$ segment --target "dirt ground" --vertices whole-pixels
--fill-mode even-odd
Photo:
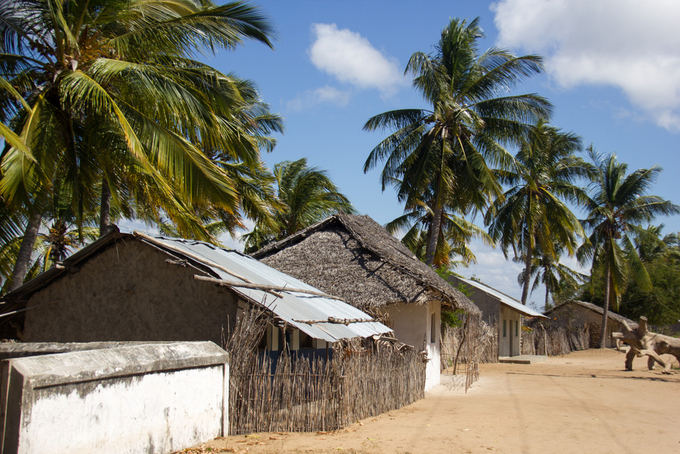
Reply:
[[[440,386],[421,400],[404,408],[362,421],[340,431],[329,433],[293,433],[255,434],[222,438],[186,451],[186,453],[219,452],[277,453],[539,453],[680,453],[680,429],[678,422],[680,403],[680,373],[676,370],[670,375],[647,370],[645,358],[635,360],[633,373],[624,371],[624,354],[611,350],[587,350],[529,365],[491,364],[481,366],[481,378],[466,394]]]

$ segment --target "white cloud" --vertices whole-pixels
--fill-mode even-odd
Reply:
[[[287,103],[288,110],[297,111],[301,111],[322,103],[327,103],[339,106],[346,106],[350,99],[350,92],[345,90],[341,90],[335,87],[329,86],[325,86],[312,90],[306,91]]]
[[[509,295],[518,299],[521,297],[521,288],[517,282],[517,275],[522,271],[522,264],[514,263],[510,258],[506,259],[500,249],[496,249],[484,243],[480,239],[476,239],[471,242],[470,246],[477,257],[477,263],[471,264],[466,268],[455,269],[456,272],[466,277],[475,277],[486,284],[491,286]]]
[[[378,89],[384,96],[389,95],[406,82],[396,60],[385,56],[379,51],[365,38],[359,34],[348,29],[339,29],[336,24],[326,24],[318,23],[311,26],[316,39],[309,50],[310,59],[317,68],[335,77],[340,81],[354,85],[361,88],[371,88]]]
[[[632,103],[641,108],[659,125],[670,130],[680,130],[680,26],[680,0],[501,0],[492,5],[499,34],[498,42],[501,46],[518,48],[546,56],[546,70],[562,86],[567,88],[583,84],[601,84],[617,86],[624,91]]]

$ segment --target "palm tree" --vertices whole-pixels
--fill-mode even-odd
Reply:
[[[442,223],[432,265],[437,268],[452,266],[451,258],[458,255],[460,264],[465,265],[476,261],[476,257],[468,245],[473,237],[481,238],[488,244],[492,244],[491,239],[483,229],[461,216],[457,215],[454,207],[445,206],[442,215]],[[429,193],[418,198],[412,197],[408,200],[404,214],[389,222],[385,227],[390,234],[398,234],[406,230],[401,241],[421,260],[425,260],[427,245],[427,237],[433,217],[433,209],[431,201],[435,198]]]
[[[489,227],[489,234],[501,247],[506,257],[510,247],[524,258],[524,274],[529,276],[535,251],[539,249],[554,262],[557,257],[555,245],[565,248],[569,254],[573,254],[577,246],[577,237],[583,234],[581,224],[563,200],[583,204],[587,198],[586,192],[574,183],[575,178],[589,175],[590,167],[586,162],[572,154],[580,148],[580,138],[570,133],[565,133],[541,121],[531,128],[528,138],[523,141],[515,159],[514,169],[501,172],[502,181],[511,186],[502,199],[497,200],[487,213],[485,219]],[[530,279],[523,279],[522,303],[526,304],[530,286]]]
[[[550,106],[547,100],[534,94],[507,95],[508,88],[522,79],[541,71],[541,58],[533,55],[517,57],[506,50],[493,48],[479,54],[476,42],[483,36],[476,19],[469,23],[454,18],[443,31],[435,53],[431,55],[420,52],[413,53],[404,72],[415,75],[413,83],[430,105],[431,109],[404,109],[385,112],[369,119],[364,126],[365,130],[389,129],[392,133],[371,151],[364,165],[364,172],[385,161],[381,177],[383,189],[397,180],[401,182],[398,195],[400,201],[423,194],[429,187],[434,195],[432,202],[433,215],[428,232],[426,263],[432,265],[441,229],[445,205],[456,207],[459,214],[465,214],[474,209],[480,210],[495,196],[501,196],[502,190],[488,164],[508,165],[513,157],[503,148],[503,144],[516,143],[526,132],[530,123],[549,114]]]
[[[272,241],[282,239],[331,215],[340,212],[353,213],[353,207],[346,196],[341,193],[325,172],[315,167],[308,167],[306,158],[295,161],[284,161],[275,165],[273,173],[276,187],[276,197],[279,207],[274,214],[271,222],[263,221],[257,223],[253,231],[246,235],[245,252],[251,252],[257,250]]]
[[[678,206],[658,196],[645,194],[662,169],[656,166],[648,169],[639,169],[627,175],[627,164],[619,162],[614,154],[604,157],[595,153],[591,146],[589,151],[596,168],[592,181],[593,194],[587,203],[588,215],[584,222],[585,226],[591,233],[586,242],[579,250],[579,259],[583,262],[592,259],[593,266],[603,266],[605,271],[605,289],[600,347],[605,349],[608,312],[611,305],[616,308],[623,288],[627,280],[626,271],[628,263],[634,262],[630,269],[638,283],[649,286],[649,277],[628,235],[638,224],[651,221],[655,216],[674,214],[680,211]]]
[[[583,274],[573,270],[567,266],[560,262],[560,256],[564,249],[559,245],[554,245],[551,253],[545,254],[541,251],[537,251],[532,260],[529,276],[529,280],[533,279],[533,283],[531,286],[531,292],[535,291],[542,283],[545,289],[544,302],[544,311],[550,310],[550,296],[552,295],[554,303],[558,294],[566,289],[576,291],[586,278]],[[526,282],[527,274],[525,269],[518,276],[518,283],[523,287]],[[520,261],[526,265],[523,257],[518,257],[518,261]]]
[[[26,271],[26,278],[30,279],[56,265],[77,249],[92,241],[96,240],[98,235],[97,229],[91,226],[79,227],[63,219],[55,218],[51,226],[42,226],[44,232],[38,232]],[[23,237],[17,236],[0,245],[0,280],[2,284],[0,294],[8,290],[12,281],[11,274],[13,270],[11,265],[15,263],[21,246],[23,242]]]
[[[230,171],[233,164],[258,165],[260,148],[270,148],[273,143],[266,135],[281,128],[280,118],[269,113],[252,84],[222,73],[190,57],[203,49],[232,48],[248,37],[269,45],[270,27],[254,7],[239,1],[216,7],[210,0],[161,0],[153,2],[108,0],[84,1],[17,0],[0,4],[0,118],[5,126],[0,130],[8,144],[2,155],[1,197],[11,208],[24,204],[28,220],[19,268],[23,270],[37,232],[45,201],[56,188],[68,187],[74,213],[80,213],[79,224],[83,224],[82,214],[94,206],[101,206],[100,225],[103,233],[110,223],[110,204],[123,206],[131,196],[158,220],[164,215],[189,236],[209,237],[199,213],[217,209],[236,217],[241,203]],[[19,271],[11,285],[20,285],[24,278]]]

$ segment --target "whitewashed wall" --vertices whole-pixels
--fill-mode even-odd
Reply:
[[[138,346],[30,357],[8,360],[5,369],[8,373],[3,381],[8,422],[4,428],[3,453],[117,453],[166,453],[183,449],[228,433],[228,366],[225,352],[209,342]],[[18,398],[20,402],[19,412],[11,410]]]
[[[387,324],[393,329],[396,336],[400,341],[413,346],[420,351],[427,351],[428,361],[426,367],[426,376],[425,391],[429,390],[440,383],[440,341],[441,307],[440,302],[430,302],[426,304],[396,304],[385,307],[389,320]],[[432,315],[434,315],[435,322],[434,343],[431,335]]]
[[[521,337],[521,315],[520,313],[501,304],[500,313],[499,328],[499,356],[503,357],[520,355],[521,351],[520,345]],[[503,325],[505,322],[505,332],[503,329]]]

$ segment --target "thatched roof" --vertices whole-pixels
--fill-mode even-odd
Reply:
[[[368,216],[338,214],[258,251],[253,256],[271,266],[338,297],[359,308],[370,309],[394,303],[424,303],[434,300],[479,315],[479,309],[464,295],[445,281],[432,269],[419,260],[404,245]]]
[[[593,303],[575,300],[571,300],[558,305],[545,312],[545,316],[550,316],[552,313],[557,312],[567,307],[574,307],[592,311],[600,315],[604,312],[603,308],[594,304]],[[621,315],[609,310],[608,313],[608,319],[615,321],[622,324],[626,323],[632,328],[636,328],[639,324]]]

